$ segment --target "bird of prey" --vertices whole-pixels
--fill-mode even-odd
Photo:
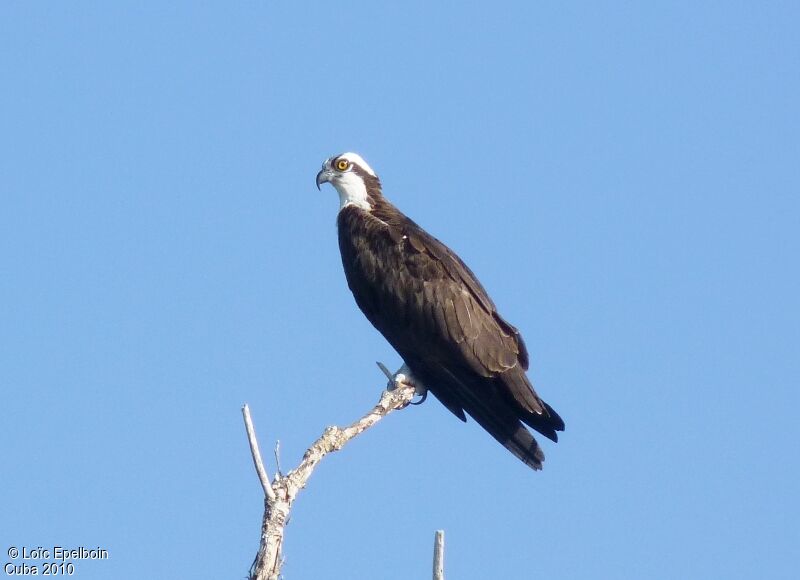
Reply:
[[[513,454],[533,469],[541,470],[544,454],[526,425],[555,442],[564,425],[562,418],[537,395],[527,377],[528,355],[525,344],[518,330],[499,315],[493,302],[473,273],[455,253],[401,212],[383,196],[380,179],[362,157],[354,153],[345,153],[327,159],[316,177],[317,188],[324,183],[331,183],[339,193],[340,205],[337,220],[339,245],[346,279],[358,306],[367,318],[401,356],[404,362],[394,379],[412,384],[420,391],[430,392],[448,409],[464,422],[470,416]]]

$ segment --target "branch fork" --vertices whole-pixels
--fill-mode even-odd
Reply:
[[[390,380],[390,384],[382,394],[378,403],[363,417],[346,427],[331,426],[307,449],[300,464],[285,475],[281,475],[279,466],[272,482],[263,463],[248,404],[243,405],[242,412],[255,468],[265,496],[265,506],[262,524],[260,547],[249,573],[250,580],[278,580],[283,562],[281,554],[285,527],[294,501],[299,491],[303,489],[317,465],[327,454],[340,450],[352,439],[373,426],[390,413],[407,407],[415,397],[415,385],[395,380],[382,364],[378,363]]]

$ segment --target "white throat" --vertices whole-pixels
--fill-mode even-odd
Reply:
[[[362,178],[355,173],[351,171],[335,178],[332,182],[339,195],[340,201],[340,210],[349,205],[354,205],[362,209],[369,211],[371,207],[368,200],[368,196],[366,186]]]

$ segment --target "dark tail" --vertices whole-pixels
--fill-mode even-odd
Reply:
[[[564,431],[565,427],[564,421],[552,407],[543,401],[540,401],[544,407],[544,412],[540,414],[524,411],[521,418],[526,424],[552,441],[557,442],[558,438],[557,431]]]
[[[465,412],[515,456],[534,470],[541,470],[544,459],[544,453],[531,433],[524,425],[523,421],[550,439],[557,440],[555,430],[563,430],[564,424],[560,417],[548,405],[544,404],[548,417],[524,410],[509,397],[501,392],[501,387],[477,375],[457,376],[443,367],[428,368],[429,373],[423,380],[430,390],[450,411],[463,420]]]
[[[461,382],[453,390],[449,390],[445,398],[449,399],[458,398],[458,404],[483,428],[514,455],[534,470],[541,470],[544,454],[534,437],[522,423],[519,410],[505,397],[496,392],[494,386],[483,382],[473,388]],[[451,405],[445,405],[452,410]]]

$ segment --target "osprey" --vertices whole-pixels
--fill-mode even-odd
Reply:
[[[464,422],[468,414],[513,454],[535,470],[541,469],[544,453],[526,426],[557,442],[557,431],[564,431],[564,422],[556,412],[537,395],[527,377],[528,355],[523,339],[516,328],[501,317],[492,301],[473,273],[452,250],[429,234],[384,198],[379,178],[362,157],[353,153],[345,153],[326,160],[316,178],[316,184],[331,183],[339,193],[340,207],[337,219],[339,245],[346,278],[357,304],[367,318],[401,356],[404,362],[394,379],[414,385],[418,392],[431,392],[443,405]]]

